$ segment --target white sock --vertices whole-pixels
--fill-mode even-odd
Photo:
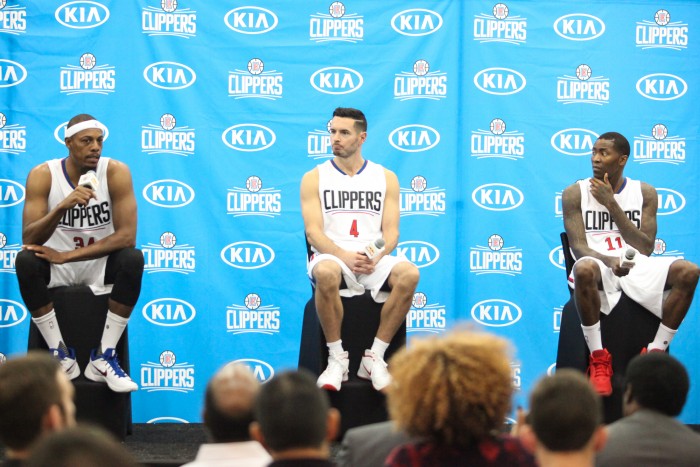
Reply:
[[[57,349],[63,340],[56,318],[55,310],[53,308],[49,313],[37,318],[32,318],[32,320],[36,325],[49,348],[53,349]]]
[[[128,322],[128,318],[124,318],[109,311],[108,311],[101,341],[100,352],[101,353],[111,348],[115,348]]]
[[[596,350],[602,350],[603,348],[600,327],[600,320],[593,325],[589,326],[580,325],[583,331],[584,337],[588,346],[590,353],[592,353]]]
[[[327,343],[327,346],[329,350],[329,353],[336,354],[338,354],[344,352],[344,350],[342,346],[342,340],[338,340],[336,341]]]
[[[678,330],[673,330],[662,324],[660,324],[654,339],[647,347],[648,350],[655,349],[659,349],[665,351],[674,337]]]
[[[372,345],[372,346],[370,350],[376,354],[379,358],[383,360],[385,352],[389,345],[389,343],[384,342],[376,337],[375,338]]]

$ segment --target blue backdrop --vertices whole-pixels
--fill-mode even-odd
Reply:
[[[685,156],[698,153],[698,45],[690,42],[700,17],[700,4],[688,1],[646,2],[476,1],[302,1],[49,1],[0,0],[0,358],[25,351],[29,317],[18,292],[13,261],[21,245],[21,217],[26,176],[33,165],[68,154],[61,138],[66,121],[76,113],[92,113],[109,128],[103,154],[126,162],[132,170],[139,209],[138,243],[146,259],[143,292],[130,321],[131,374],[141,389],[133,395],[134,421],[199,421],[204,385],[216,369],[229,360],[245,360],[263,381],[297,362],[303,307],[309,296],[298,185],[304,172],[331,156],[327,125],[335,106],[363,108],[370,124],[363,155],[396,171],[401,187],[401,237],[398,251],[420,266],[422,277],[408,319],[409,337],[441,332],[469,320],[514,341],[513,378],[519,390],[516,403],[523,405],[530,386],[555,362],[560,310],[568,298],[559,238],[562,229],[561,192],[568,184],[591,174],[589,154],[597,135],[610,130],[626,134],[633,147],[626,174],[657,186],[659,197],[659,227],[656,254],[683,256],[697,262],[698,162]],[[700,378],[697,344],[698,311],[695,303],[673,343],[673,351],[688,367],[695,386],[682,417],[686,423],[700,423],[700,398],[695,387]]]

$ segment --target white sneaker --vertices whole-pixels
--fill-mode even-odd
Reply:
[[[389,385],[392,379],[387,369],[387,363],[376,355],[372,350],[365,350],[358,372],[358,377],[371,381],[375,390],[380,391]]]
[[[107,383],[110,389],[116,392],[123,393],[135,391],[139,388],[137,385],[121,368],[114,348],[109,348],[100,356],[96,356],[96,349],[92,350],[89,364],[85,369],[85,377],[93,381]]]
[[[69,379],[72,380],[76,378],[80,375],[80,369],[76,361],[75,357],[75,353],[74,349],[65,347],[68,353],[64,352],[60,347],[55,349],[49,349],[53,357],[57,359],[66,373]],[[64,346],[62,342],[60,343]]]
[[[349,358],[347,350],[341,353],[329,353],[328,361],[328,365],[324,372],[319,377],[317,381],[317,386],[324,389],[336,391],[340,390],[342,382],[346,382],[348,379]]]

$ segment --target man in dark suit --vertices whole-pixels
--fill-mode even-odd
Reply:
[[[352,428],[345,433],[336,461],[339,467],[383,467],[386,458],[393,448],[408,441],[410,437],[395,427],[393,420]]]
[[[651,352],[644,355],[640,355],[631,360],[626,370],[626,384],[623,402],[624,417],[608,426],[608,440],[606,446],[597,456],[596,465],[600,467],[652,466],[700,466],[700,436],[675,418],[680,414],[684,406],[689,388],[689,379],[687,371],[677,359],[663,352]]]

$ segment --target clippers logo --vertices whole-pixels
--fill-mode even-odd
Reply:
[[[438,131],[429,126],[417,124],[409,124],[397,128],[390,133],[388,139],[390,144],[399,151],[408,152],[420,152],[429,150],[437,146],[440,141],[440,135]]]
[[[665,241],[660,238],[656,238],[655,240],[653,254],[655,256],[681,257],[684,257],[684,252],[677,250],[667,250],[667,245]]]
[[[354,43],[363,40],[364,34],[364,21],[363,17],[355,13],[347,14],[345,6],[342,2],[335,1],[330,5],[328,14],[318,13],[311,15],[309,29],[309,39],[316,42],[340,41]]]
[[[196,74],[194,70],[186,65],[175,62],[163,61],[150,64],[144,70],[143,75],[145,80],[151,85],[158,88],[168,90],[180,90],[191,86],[196,80]]]
[[[21,244],[7,244],[7,236],[2,232],[0,232],[0,273],[6,273],[15,274],[15,262],[17,254],[21,251],[22,247]]]
[[[685,163],[686,155],[685,145],[687,140],[678,136],[668,136],[668,128],[663,124],[657,124],[653,126],[650,136],[642,135],[634,138],[633,149],[633,160],[642,164],[649,163],[666,163],[674,165]]]
[[[266,362],[256,359],[251,359],[248,358],[244,359],[239,359],[234,361],[233,363],[240,363],[245,365],[249,367],[249,368],[261,383],[265,383],[274,377],[275,372],[272,366]]]
[[[560,245],[551,250],[549,254],[549,259],[550,263],[559,269],[566,270],[565,259],[562,246]]]
[[[259,98],[271,100],[277,100],[283,98],[283,74],[274,70],[268,71],[264,71],[264,62],[256,57],[248,61],[246,71],[238,69],[229,73],[228,78],[228,95],[236,99],[249,98]]]
[[[472,132],[471,141],[471,157],[476,157],[477,159],[490,158],[496,158],[514,160],[522,159],[524,154],[524,146],[525,138],[523,132],[513,131],[506,131],[506,122],[499,118],[495,118],[490,122],[488,131],[480,129]]]
[[[222,136],[222,140],[225,145],[237,151],[250,152],[262,151],[272,146],[276,140],[276,135],[272,130],[262,125],[249,123],[244,123],[231,126],[223,131]]]
[[[177,180],[169,179],[165,179],[152,182],[145,186],[142,192],[143,197],[150,203],[157,206],[167,208],[178,208],[183,207],[191,203],[195,197],[195,192],[191,187],[184,183]]]
[[[580,128],[568,128],[559,131],[553,135],[550,140],[551,146],[557,151],[563,154],[573,156],[591,156],[592,148],[599,135],[591,130]]]
[[[575,76],[565,75],[557,79],[557,101],[566,104],[590,104],[601,105],[609,103],[610,95],[610,86],[609,79],[602,76],[593,77],[591,67],[585,64],[580,64],[575,71]]]
[[[504,247],[504,240],[502,236],[498,234],[493,234],[488,238],[486,247],[480,245],[470,248],[470,272],[480,275],[485,274],[499,274],[513,276],[522,274],[522,249],[512,246]]]
[[[281,190],[272,188],[263,188],[263,182],[259,177],[254,175],[246,178],[245,188],[241,187],[236,187],[227,190],[227,213],[235,217],[244,216],[254,216],[275,217],[281,215]]]
[[[504,42],[518,45],[526,43],[527,33],[527,19],[519,16],[510,16],[508,6],[503,3],[498,3],[493,7],[492,14],[487,14],[483,13],[475,15],[474,24],[474,40],[481,42],[479,43],[492,42]]]
[[[446,205],[445,198],[446,195],[445,190],[438,187],[428,188],[427,180],[422,175],[417,175],[411,179],[410,188],[400,188],[400,216],[406,216],[421,215],[437,217],[445,214],[445,209]]]
[[[521,367],[521,363],[511,363],[511,369],[512,381],[514,390],[519,391],[521,390],[522,386]],[[506,418],[505,420],[510,421],[510,424],[517,423],[515,420]]]
[[[406,318],[406,328],[407,333],[418,332],[427,332],[437,334],[442,333],[447,329],[446,318],[446,310],[444,306],[437,303],[433,304],[428,304],[426,295],[421,292],[416,292],[413,297],[412,305]]]
[[[419,268],[425,268],[435,263],[440,258],[440,253],[437,247],[430,243],[423,241],[405,241],[399,243],[396,248],[396,256],[406,258]]]
[[[177,11],[178,4],[177,0],[161,0],[161,8],[149,6],[142,9],[142,32],[151,36],[174,36],[188,39],[196,36],[197,24],[196,26],[197,17],[196,12],[188,8]]]
[[[96,57],[90,53],[85,53],[78,58],[80,66],[68,65],[60,68],[60,92],[68,95],[89,93],[106,95],[115,92],[116,83],[115,78],[116,71],[114,66],[106,65],[97,65]]]
[[[495,327],[504,327],[513,325],[521,319],[522,315],[522,311],[518,305],[512,302],[500,299],[489,299],[478,302],[471,308],[471,315],[474,320],[486,326]]]
[[[503,211],[516,209],[524,202],[524,194],[517,188],[510,185],[499,183],[491,183],[478,186],[472,193],[472,200],[478,206],[484,209],[494,211]]]
[[[666,188],[656,188],[658,199],[658,208],[657,215],[661,216],[664,215],[671,215],[680,211],[685,207],[686,201],[684,196],[680,192]]]
[[[431,72],[429,63],[425,60],[420,59],[413,63],[413,72],[402,72],[395,75],[394,84],[394,98],[403,101],[411,99],[422,99],[439,100],[447,98],[447,73],[438,71]]]
[[[496,95],[509,95],[517,93],[523,90],[526,85],[526,78],[518,71],[506,68],[493,67],[479,71],[474,77],[473,82],[478,89],[486,93]]]
[[[12,300],[4,299],[0,299],[0,328],[7,328],[15,326],[23,322],[28,317],[28,310],[20,303]]]
[[[251,241],[242,241],[232,243],[224,247],[220,253],[220,257],[223,262],[235,268],[248,270],[262,268],[271,264],[275,258],[275,251],[270,247],[262,243]]]
[[[15,124],[7,125],[7,118],[4,114],[0,112],[0,153],[4,153],[16,155],[26,152],[26,127]]]
[[[342,67],[327,67],[318,70],[311,75],[310,82],[313,88],[322,93],[334,95],[339,95],[351,93],[358,90],[363,84],[363,76],[358,72],[350,68]]]
[[[400,34],[412,37],[429,35],[440,29],[443,23],[442,17],[437,13],[431,10],[425,9],[409,9],[400,12],[393,16],[391,21],[391,25],[394,30]]]
[[[55,19],[61,24],[66,27],[76,29],[86,29],[98,27],[106,22],[110,16],[110,12],[108,8],[100,3],[93,1],[72,1],[59,6],[55,13]]]
[[[159,363],[149,362],[141,365],[141,389],[147,392],[164,391],[187,393],[194,391],[195,381],[195,365],[187,363],[176,363],[177,359],[175,353],[166,349],[159,355]]]
[[[270,305],[261,306],[262,301],[259,295],[255,293],[250,293],[245,297],[243,306],[234,304],[227,307],[226,316],[226,324],[227,332],[235,335],[249,333],[254,333],[270,335],[278,334],[280,329],[280,310],[278,306]]]
[[[17,62],[5,59],[0,59],[0,88],[12,87],[21,84],[27,77],[27,71],[24,66]]]
[[[595,39],[601,36],[605,31],[605,23],[600,19],[593,15],[582,13],[574,13],[559,17],[553,24],[554,31],[561,37],[568,40],[577,41],[586,41]]]
[[[22,7],[18,5],[7,5],[6,0],[0,0],[0,33],[6,33],[8,34],[17,35],[26,33],[26,7]]]
[[[143,306],[142,313],[145,319],[151,323],[159,326],[170,327],[181,326],[190,322],[196,317],[196,310],[189,302],[175,298],[160,298],[152,301]]]
[[[161,116],[159,125],[151,124],[141,127],[141,142],[142,152],[150,155],[157,154],[170,154],[187,157],[194,154],[195,150],[195,129],[186,126],[176,127],[176,118],[172,114],[166,113]]]
[[[267,9],[255,6],[243,6],[231,10],[224,16],[224,21],[228,28],[238,33],[255,35],[267,33],[273,30],[278,24],[278,19],[274,12]]]
[[[166,231],[161,235],[159,244],[149,243],[141,247],[145,262],[144,270],[148,273],[174,272],[187,275],[195,272],[196,262],[196,254],[195,247],[186,244],[178,245],[175,234]]]
[[[64,140],[65,131],[67,128],[68,120],[58,125],[54,130],[53,134],[55,139],[60,145],[65,147],[65,138]],[[107,141],[109,137],[109,131],[108,127],[103,124],[103,127],[105,132],[103,141]]]
[[[556,192],[554,201],[555,215],[556,218],[562,218],[563,216],[562,196],[562,192]]]
[[[664,73],[653,73],[640,78],[636,84],[636,89],[642,96],[652,100],[667,101],[677,99],[681,97],[687,92],[688,88],[687,83],[681,78],[675,75]]]
[[[659,9],[654,16],[654,21],[643,20],[637,22],[635,42],[637,47],[644,49],[664,48],[676,50],[686,49],[688,44],[688,24],[679,21],[671,22],[671,15],[667,10]]]
[[[558,333],[560,332],[561,320],[562,313],[563,311],[563,307],[561,306],[559,307],[554,307],[553,312],[552,320],[553,328],[553,332]]]
[[[14,181],[7,179],[0,179],[0,209],[17,205],[23,202],[25,197],[25,190],[24,186]]]
[[[328,121],[326,125],[327,129],[323,130],[316,129],[308,132],[307,143],[307,157],[316,160],[320,159],[333,158],[332,145],[330,141],[329,126],[330,128],[330,121]]]

